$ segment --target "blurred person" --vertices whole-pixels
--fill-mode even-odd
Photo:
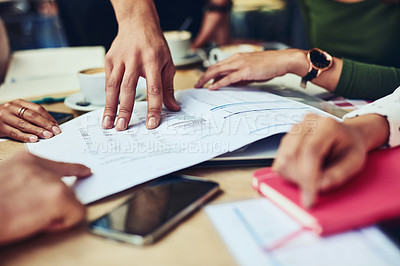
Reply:
[[[307,58],[307,51],[299,49],[260,52],[256,54],[246,54],[236,55],[209,68],[196,85],[196,87],[203,87],[209,80],[214,80],[214,84],[209,89],[215,89],[240,82],[245,83],[256,81],[264,81],[290,73],[296,74],[336,94],[349,98],[355,98],[373,100],[380,98],[393,92],[400,82],[400,36],[397,29],[400,24],[400,5],[395,1],[390,1],[370,0],[366,1],[360,0],[328,0],[324,1],[310,0],[301,0],[301,4],[311,45],[321,49],[333,57],[332,65],[326,70],[312,70],[313,65]]]
[[[8,65],[10,53],[10,49],[7,32],[3,22],[0,17],[0,85],[4,80],[4,79]]]
[[[167,44],[163,35],[163,30],[177,30],[187,18],[193,18],[189,30],[195,30],[198,26],[198,18],[206,1],[190,1],[178,0],[174,1],[132,0],[111,0],[115,15],[110,8],[110,4],[107,0],[84,1],[58,0],[60,11],[60,15],[63,19],[66,28],[68,39],[77,40],[81,36],[86,36],[87,43],[71,41],[71,45],[96,45],[103,44],[106,48],[110,47],[107,53],[105,65],[106,75],[106,101],[102,124],[103,128],[109,129],[115,126],[116,130],[125,130],[128,126],[133,109],[137,81],[139,76],[147,79],[148,111],[146,121],[146,128],[151,129],[156,128],[160,122],[162,103],[169,109],[177,112],[180,108],[174,97],[173,79],[175,74],[175,70]],[[219,42],[224,43],[227,30],[229,16],[225,15],[232,5],[231,0],[210,0],[207,5],[208,11],[198,38],[194,42],[193,47],[198,47],[214,39]],[[120,99],[120,108],[117,118],[117,111],[118,99]],[[161,19],[161,27],[158,11]],[[168,22],[171,28],[167,27]]]
[[[61,177],[66,176],[75,176],[82,178],[91,175],[90,169],[80,164],[73,164],[50,161],[33,155],[27,152],[21,152],[5,162],[0,163],[0,245],[6,244],[21,240],[35,235],[39,233],[51,233],[67,229],[71,227],[84,219],[86,212],[85,208],[77,199],[72,190],[61,181]]]
[[[318,192],[332,189],[345,183],[361,170],[365,163],[369,151],[382,147],[395,147],[400,145],[400,86],[391,94],[344,116],[344,122],[339,122],[331,118],[312,115],[306,116],[302,122],[292,127],[289,133],[284,136],[282,140],[272,167],[277,172],[285,178],[299,185],[301,189],[301,201],[304,206],[311,207],[315,202]]]

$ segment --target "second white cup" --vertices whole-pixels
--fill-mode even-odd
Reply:
[[[164,35],[170,50],[171,56],[174,62],[175,61],[181,59],[182,59],[188,56],[190,52],[191,34],[190,32],[186,31],[166,31],[168,32],[164,32]]]

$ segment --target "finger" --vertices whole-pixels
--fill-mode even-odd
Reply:
[[[49,138],[62,132],[61,131],[54,119],[49,119],[43,116],[35,110],[26,107],[25,111],[21,114],[20,111],[23,106],[17,104],[18,101],[15,101],[7,107],[9,112],[9,113],[13,115],[12,117],[6,116],[8,120],[8,124],[20,128],[12,120],[21,119],[17,116],[21,115],[22,120],[26,120],[31,124],[42,128],[41,133],[35,134],[44,138]],[[46,113],[48,112],[42,107],[37,104],[35,109],[40,109]],[[34,133],[33,131],[29,133]],[[22,101],[24,100],[19,100]]]
[[[328,166],[320,180],[319,184],[319,188],[322,192],[338,186],[346,182],[357,173],[362,169],[365,162],[365,155],[364,157],[359,154],[355,152],[350,152],[350,153],[340,156],[340,158]]]
[[[163,101],[166,108],[173,111],[179,111],[180,107],[175,98],[174,93],[174,87],[173,82],[175,73],[175,69],[173,65],[169,64],[163,69],[162,74],[162,78],[163,86],[162,84],[163,92]]]
[[[26,107],[34,111],[43,117],[57,125],[58,125],[57,121],[51,116],[43,106],[27,101],[20,99],[13,101],[17,104],[23,107]]]
[[[237,83],[244,80],[245,78],[245,71],[241,70],[239,71],[233,72],[219,80],[215,82],[210,86],[209,87],[210,90],[217,90],[221,88],[232,84]]]
[[[336,136],[329,133],[332,128],[329,125],[330,121],[323,120],[321,121],[317,131],[313,131],[315,130],[311,124],[304,128],[306,129],[304,140],[303,140],[297,163],[297,168],[299,177],[299,181],[301,189],[301,199],[303,206],[309,208],[314,204],[318,193],[318,184],[323,172],[324,163],[329,156],[336,143]],[[305,122],[311,122],[309,120]]]
[[[138,78],[137,71],[133,69],[126,68],[123,79],[121,84],[120,97],[120,107],[118,111],[118,116],[115,128],[116,130],[121,131],[127,129],[133,111],[137,82]]]
[[[34,135],[26,133],[24,133],[18,129],[10,126],[6,124],[4,124],[1,128],[2,135],[9,137],[18,141],[25,142],[36,142],[38,141],[38,137]]]
[[[58,162],[49,160],[33,155],[32,154],[35,164],[36,164],[57,174],[61,177],[66,176],[77,176],[78,178],[82,178],[90,176],[92,174],[90,168],[87,167],[81,164],[70,163]]]
[[[113,127],[117,111],[118,104],[120,91],[120,86],[123,76],[125,68],[122,64],[118,66],[113,68],[110,74],[106,73],[106,96],[105,107],[103,115],[102,126],[105,129],[109,129]]]
[[[40,127],[33,125],[27,121],[14,116],[9,116],[11,117],[5,117],[4,122],[11,126],[11,127],[19,129],[21,132],[26,133],[32,134],[39,137],[46,139],[50,138],[54,136],[53,133]]]
[[[163,99],[163,95],[162,84],[160,78],[160,72],[158,68],[151,68],[146,73],[147,84],[148,104],[148,110],[146,124],[147,129],[152,129],[157,128],[160,122],[162,105]]]
[[[237,70],[237,68],[232,64],[219,64],[223,62],[223,61],[211,67],[203,74],[195,85],[196,88],[200,88],[202,87],[208,82],[212,79],[222,76]]]
[[[298,155],[300,146],[302,142],[303,136],[302,134],[293,134],[287,133],[282,139],[278,149],[277,154],[272,166],[273,170],[278,173],[284,178],[297,184],[299,184],[297,166]],[[292,126],[292,131],[294,127],[300,127],[300,124]]]

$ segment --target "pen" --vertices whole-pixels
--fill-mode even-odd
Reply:
[[[45,97],[39,100],[34,100],[30,102],[32,102],[38,104],[47,104],[59,102],[63,102],[65,99],[65,97],[56,98],[50,97]]]

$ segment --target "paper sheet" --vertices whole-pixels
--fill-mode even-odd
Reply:
[[[181,112],[162,111],[162,122],[157,129],[149,130],[145,129],[145,122],[147,111],[146,103],[142,102],[136,103],[133,116],[128,130],[119,133],[115,129],[105,130],[101,128],[102,109],[88,113],[62,125],[62,134],[50,139],[27,145],[31,152],[40,156],[55,160],[82,163],[91,168],[94,175],[78,183],[75,187],[78,198],[85,204],[166,174],[194,165],[243,146],[276,133],[288,131],[293,123],[300,122],[305,114],[311,112],[325,114],[315,108],[255,89],[227,89],[213,91],[194,89],[183,91],[176,96],[181,105]]]
[[[255,199],[208,206],[204,209],[239,265],[288,266],[338,266],[380,266],[397,265],[400,260],[400,252],[394,244],[376,227],[369,227],[364,229],[336,235],[324,238],[320,238],[311,232],[307,231],[297,236],[285,245],[273,250],[265,249],[272,243],[284,235],[296,230],[301,226],[268,200],[264,198]]]

